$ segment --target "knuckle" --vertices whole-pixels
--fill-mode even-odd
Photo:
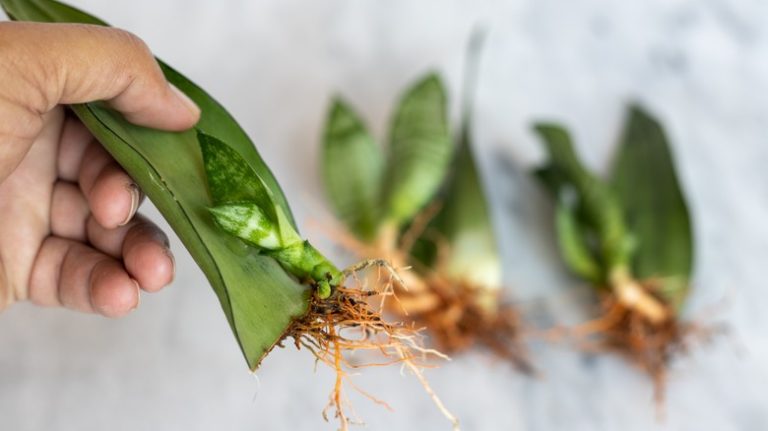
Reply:
[[[121,59],[121,68],[127,87],[135,84],[140,87],[158,88],[165,80],[149,47],[145,41],[135,34],[125,30],[119,29],[109,29],[114,32],[114,36],[124,54]],[[132,110],[141,110],[143,106],[134,106]],[[123,112],[128,114],[131,112]]]
[[[138,36],[128,31],[120,29],[114,29],[114,36],[123,47],[126,54],[124,61],[141,67],[145,67],[155,62],[154,58],[146,42]]]
[[[149,49],[146,43],[140,37],[129,31],[121,29],[115,28],[109,28],[108,30],[110,31],[115,39],[124,44],[135,52],[143,54],[149,53]]]

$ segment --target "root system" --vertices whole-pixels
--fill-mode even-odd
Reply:
[[[399,320],[407,322],[413,327],[424,328],[435,348],[449,355],[461,353],[475,347],[485,348],[498,358],[506,360],[525,373],[533,373],[534,369],[528,360],[521,340],[524,330],[521,317],[516,307],[510,303],[505,303],[501,289],[474,285],[448,276],[442,256],[446,256],[449,246],[438,239],[438,260],[432,268],[424,268],[408,257],[416,238],[427,228],[428,221],[434,216],[437,207],[430,207],[417,217],[411,227],[401,238],[397,239],[397,231],[384,232],[373,244],[364,244],[344,229],[327,225],[322,227],[334,241],[360,257],[384,257],[400,270],[398,279],[384,273],[390,289],[389,293],[393,300],[381,303],[383,309]]]
[[[347,430],[349,425],[358,421],[350,418],[346,412],[350,406],[344,391],[345,383],[369,399],[388,408],[387,404],[355,386],[350,380],[350,372],[359,368],[396,365],[407,368],[415,375],[438,408],[453,425],[453,429],[458,429],[458,421],[445,407],[430,387],[422,372],[433,358],[448,359],[443,353],[422,347],[421,336],[416,328],[384,321],[379,310],[372,305],[372,298],[381,297],[383,302],[391,293],[390,288],[379,291],[356,288],[338,288],[331,297],[323,300],[313,298],[310,304],[310,311],[302,318],[295,321],[286,333],[285,337],[292,337],[297,348],[306,348],[315,356],[316,360],[327,365],[336,372],[336,381],[327,406],[323,413],[324,418],[328,421],[328,412],[332,410],[342,430]],[[347,354],[357,351],[369,351],[381,359],[360,364],[349,362]]]
[[[662,320],[647,316],[640,309],[629,306],[620,300],[613,294],[607,294],[601,302],[602,316],[575,328],[572,333],[586,350],[611,351],[620,354],[646,373],[653,379],[655,399],[660,407],[663,403],[668,369],[673,360],[688,353],[695,342],[707,341],[715,332],[713,328],[706,328],[691,322],[681,321],[673,310],[665,304],[659,296],[655,295],[653,283],[648,282],[639,284],[664,307],[666,317]]]
[[[436,274],[425,280],[426,288],[418,291],[397,289],[398,302],[391,303],[390,311],[401,315],[418,326],[428,328],[428,332],[437,349],[448,354],[455,354],[477,347],[485,348],[499,358],[507,360],[524,373],[534,373],[520,339],[523,327],[519,313],[513,304],[503,304],[500,292],[485,292],[467,283],[457,282]]]

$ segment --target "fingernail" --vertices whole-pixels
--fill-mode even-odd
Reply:
[[[188,110],[196,116],[200,116],[200,108],[188,96],[175,86],[173,84],[169,84],[171,90],[175,93],[177,97]]]
[[[171,279],[168,284],[170,284],[175,278],[176,271],[176,267],[175,258],[171,250],[168,247],[164,250],[166,255],[167,255],[171,262],[172,268],[172,275]]]
[[[140,190],[136,184],[132,183],[127,186],[127,188],[131,197],[131,209],[127,217],[119,226],[123,226],[130,222],[137,210],[141,198],[140,194]]]
[[[132,311],[133,310],[137,309],[140,305],[141,301],[141,290],[139,284],[136,280],[132,279],[131,280],[136,287],[137,291],[137,301],[135,307],[132,308]]]

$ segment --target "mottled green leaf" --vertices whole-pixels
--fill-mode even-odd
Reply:
[[[639,107],[634,106],[629,109],[628,120],[623,133],[615,165],[612,174],[612,183],[625,213],[628,226],[636,241],[636,248],[632,262],[632,268],[636,276],[642,278],[658,278],[663,287],[663,293],[668,301],[678,307],[682,304],[687,294],[693,261],[693,237],[688,207],[678,179],[672,154],[664,131],[660,123]]]
[[[246,161],[238,152],[223,142],[198,130],[197,134],[200,145],[204,163],[209,191],[213,202],[215,206],[228,203],[237,203],[246,201],[254,203],[273,226],[281,245],[288,245],[301,240],[293,226],[284,215],[274,196],[260,176]]]
[[[212,204],[208,195],[201,154],[196,133],[192,130],[182,133],[163,132],[132,125],[120,115],[98,103],[73,106],[72,109],[94,135],[133,178],[161,212],[210,281],[243,352],[250,368],[255,369],[263,357],[283,335],[292,320],[307,311],[309,289],[290,277],[273,259],[260,255],[237,239],[219,231],[207,209]],[[226,111],[201,89],[174,70],[160,63],[168,80],[194,100],[203,111],[198,127],[229,145],[240,154],[265,182],[288,218],[290,211],[276,181],[245,133]],[[101,21],[71,7],[49,0],[0,0],[4,10],[15,20],[47,22],[72,22],[104,25]]]
[[[245,241],[255,247],[272,250],[284,247],[279,235],[275,223],[268,218],[256,202],[237,202],[223,204],[212,207],[210,211],[218,225],[225,231]]]
[[[408,223],[433,197],[444,180],[453,151],[447,116],[447,104],[445,88],[437,74],[430,74],[419,81],[406,92],[400,101],[391,127],[385,183],[385,208],[386,218],[400,226]]]
[[[197,134],[200,146],[207,178],[208,189],[211,195],[212,202],[216,205],[227,203],[245,201],[253,201],[273,224],[277,222],[277,216],[274,202],[270,192],[262,180],[240,155],[233,149],[219,140],[198,130]]]
[[[380,217],[380,206],[381,184],[384,162],[381,150],[376,144],[358,115],[343,101],[337,98],[333,102],[328,115],[323,143],[322,168],[326,192],[335,213],[347,226],[350,230],[365,240],[371,239],[376,233]]]

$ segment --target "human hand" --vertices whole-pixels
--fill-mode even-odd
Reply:
[[[76,118],[61,105],[104,100],[134,123],[155,128],[178,131],[192,127],[199,118],[199,108],[166,82],[156,62],[143,42],[127,32],[103,27],[68,24],[38,24],[1,22],[0,27],[0,210],[0,310],[16,301],[28,299],[41,306],[57,306],[114,317],[123,316],[138,305],[140,290],[155,292],[172,281],[174,265],[167,238],[155,225],[140,215],[134,216],[142,198],[138,187]]]

